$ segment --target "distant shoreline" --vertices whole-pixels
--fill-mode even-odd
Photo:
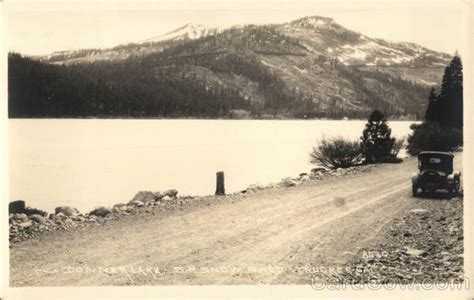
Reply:
[[[256,118],[211,118],[201,117],[178,118],[156,117],[97,117],[92,116],[88,117],[8,117],[8,119],[17,120],[42,120],[46,119],[51,120],[180,120],[184,121],[189,120],[218,120],[241,121],[249,121],[253,120],[270,121],[366,121],[366,118],[357,119],[357,118],[340,119],[336,119],[300,118]],[[392,119],[389,119],[388,122],[393,121],[420,122],[423,120]]]

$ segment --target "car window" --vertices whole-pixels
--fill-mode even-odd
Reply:
[[[430,164],[437,164],[441,163],[441,159],[439,158],[430,158],[429,161]]]

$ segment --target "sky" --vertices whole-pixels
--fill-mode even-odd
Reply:
[[[7,49],[29,55],[44,55],[55,51],[88,48],[104,48],[139,41],[168,32],[188,23],[201,24],[208,27],[226,28],[234,25],[251,24],[283,23],[302,17],[316,15],[330,17],[346,28],[360,32],[370,37],[381,38],[391,41],[414,42],[431,49],[452,54],[457,50],[462,53],[467,46],[468,16],[466,6],[462,0],[436,1],[413,0],[409,2],[377,1],[347,1],[334,0],[330,2],[298,0],[290,1],[249,0],[233,1],[207,1],[179,0],[171,2],[159,1],[149,2],[66,2],[62,1],[48,2],[7,2],[5,6],[6,18]]]

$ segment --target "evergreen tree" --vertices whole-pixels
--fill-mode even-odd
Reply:
[[[427,121],[436,122],[439,120],[439,110],[437,106],[438,102],[437,103],[438,96],[436,92],[434,87],[432,87],[430,91],[430,96],[429,94],[428,100],[429,100],[425,116],[425,120]]]
[[[456,53],[449,65],[446,67],[442,83],[441,91],[438,98],[439,106],[439,122],[442,127],[454,127],[460,129],[463,127],[463,84],[462,63],[460,58],[457,53]]]
[[[433,88],[430,93],[429,102],[424,120],[438,123],[443,127],[453,127],[461,130],[463,126],[463,84],[462,63],[460,58],[457,53],[456,53],[448,66],[446,67],[442,82],[441,91],[437,96]]]
[[[370,115],[367,122],[361,138],[361,148],[363,155],[364,153],[366,163],[378,163],[383,161],[390,157],[392,148],[396,138],[391,138],[391,130],[383,113],[378,110],[374,110]]]

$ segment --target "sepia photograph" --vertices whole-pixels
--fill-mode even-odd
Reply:
[[[40,2],[3,1],[3,47],[6,65],[4,75],[8,164],[4,208],[8,210],[7,251],[8,286],[12,288],[63,287],[270,286],[303,286],[317,296],[319,291],[352,289],[385,290],[471,292],[465,234],[470,234],[464,195],[470,192],[467,166],[469,141],[466,129],[471,121],[468,87],[472,52],[472,1],[433,2],[255,1]]]

